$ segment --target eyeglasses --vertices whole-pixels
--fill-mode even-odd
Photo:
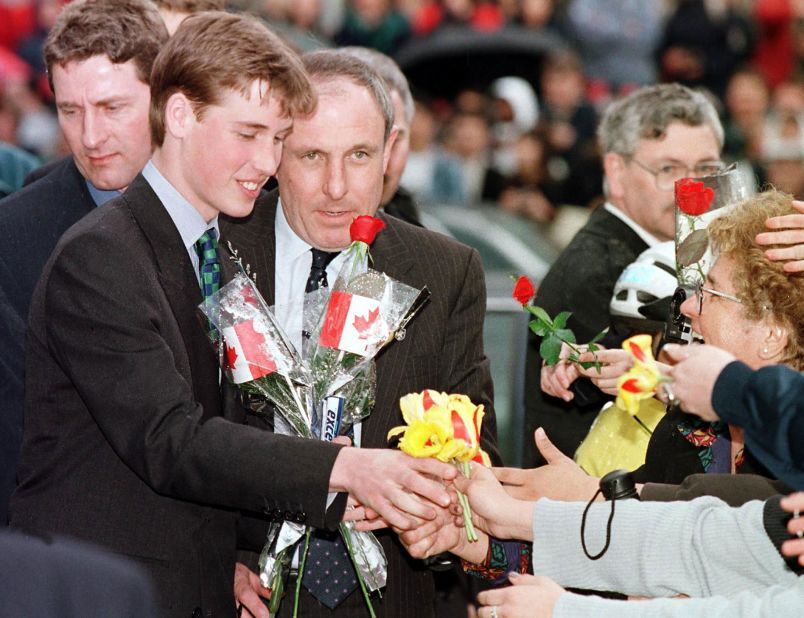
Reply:
[[[695,290],[695,292],[697,303],[697,313],[699,317],[702,313],[704,296],[704,292],[739,304],[743,304],[743,301],[731,294],[725,293],[702,285],[698,285]]]
[[[675,164],[666,164],[657,169],[654,169],[642,163],[634,158],[629,159],[639,167],[653,176],[656,188],[663,191],[672,191],[676,181],[685,178],[696,178],[715,174],[723,169],[723,163],[716,161],[700,163],[692,167]]]

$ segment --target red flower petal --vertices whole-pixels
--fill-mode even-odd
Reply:
[[[676,203],[680,210],[686,214],[696,216],[708,212],[715,195],[714,189],[705,186],[702,181],[695,180],[691,178],[685,178],[677,182],[675,186],[675,197]]]
[[[461,417],[454,409],[451,414],[451,418],[453,427],[453,436],[457,439],[463,439],[468,446],[475,443]]]
[[[643,350],[637,345],[633,342],[629,342],[629,346],[633,355],[637,360],[641,362],[645,362],[645,355]]]
[[[512,295],[514,299],[516,299],[519,304],[524,305],[528,304],[535,295],[535,287],[528,277],[522,275],[517,280],[514,287]]]
[[[373,243],[377,233],[386,227],[386,224],[378,218],[366,215],[362,215],[355,218],[350,225],[350,236],[352,241],[360,241],[370,245]]]
[[[627,380],[622,384],[621,389],[631,393],[637,394],[641,392],[639,385],[639,381],[635,378],[630,378],[632,379]]]
[[[425,411],[430,409],[434,404],[434,402],[429,393],[429,390],[425,389],[423,393],[423,397],[422,404]]]

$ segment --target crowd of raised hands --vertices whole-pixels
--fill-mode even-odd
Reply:
[[[548,464],[532,469],[497,467],[489,469],[473,463],[470,478],[458,475],[446,481],[446,491],[451,500],[446,507],[443,494],[438,504],[410,495],[407,500],[421,503],[417,508],[407,510],[406,517],[391,520],[378,511],[355,502],[346,517],[357,522],[358,528],[371,529],[387,526],[393,528],[410,554],[419,559],[449,552],[459,557],[468,565],[487,565],[497,543],[511,540],[533,544],[534,555],[542,548],[536,535],[542,539],[567,533],[564,528],[538,521],[543,500],[585,504],[603,497],[596,495],[600,479],[590,476],[577,463],[556,449],[542,429],[535,432],[535,446]],[[713,388],[724,370],[738,359],[735,354],[713,345],[695,344],[686,346],[669,344],[664,347],[658,364],[672,386],[672,397],[683,406],[683,410],[711,423],[720,419],[713,401]],[[554,579],[543,574],[530,575],[510,564],[514,567],[508,575],[508,585],[481,592],[478,597],[480,618],[497,618],[553,616],[556,604],[566,592],[564,586],[577,586],[579,581]],[[542,371],[540,387],[549,394],[569,400],[573,397],[571,386],[575,380],[586,378],[607,394],[616,395],[618,378],[631,367],[632,358],[625,350],[605,349],[595,352],[599,367],[583,368],[577,363],[564,360]],[[804,202],[794,201],[792,206],[799,213],[770,218],[765,223],[768,231],[756,235],[755,243],[770,247],[764,252],[767,259],[783,262],[784,273],[804,273]],[[782,512],[792,515],[786,525],[788,539],[779,541],[777,548],[781,555],[804,566],[804,518],[798,516],[804,508],[804,491],[782,497],[778,504]],[[468,541],[457,491],[467,496],[478,538],[475,542]],[[804,462],[798,460],[795,445],[789,453],[775,453],[789,469],[802,470]],[[629,510],[647,507],[636,515],[646,522],[657,516],[646,503],[628,506]],[[612,564],[590,561],[583,568],[592,582],[594,568],[612,570]],[[797,371],[790,371],[794,387],[801,390],[804,379]],[[722,502],[711,508],[729,510],[743,518],[743,509],[732,509]],[[798,477],[781,475],[782,480],[799,490]],[[644,562],[639,565],[643,569],[661,569],[660,565]],[[567,518],[578,524],[576,510],[567,513]],[[577,537],[566,538],[566,546],[577,545]],[[632,557],[637,562],[646,560],[640,551]],[[647,583],[643,592],[650,596],[655,590]],[[792,604],[804,599],[799,589]],[[539,556],[533,555],[534,568],[541,564]],[[588,352],[580,360],[594,360]],[[634,596],[634,589],[618,591]],[[607,505],[593,505],[594,509],[607,509]],[[763,405],[773,405],[772,401],[763,400]],[[566,359],[569,349],[561,355]],[[763,578],[757,576],[757,586]]]

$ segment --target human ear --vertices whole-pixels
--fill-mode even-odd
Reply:
[[[625,168],[625,159],[617,153],[609,152],[604,155],[603,160],[605,179],[608,189],[609,196],[616,199],[621,197],[624,193],[624,182],[623,175]]]
[[[764,326],[765,330],[765,335],[761,343],[761,347],[758,354],[759,357],[764,360],[770,360],[782,357],[788,342],[788,332],[786,327],[773,324],[774,325]]]
[[[175,138],[180,139],[184,137],[191,119],[195,118],[191,103],[183,93],[177,92],[170,96],[165,106],[164,116],[165,128],[166,133]]]

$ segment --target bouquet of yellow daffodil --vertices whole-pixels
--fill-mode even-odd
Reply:
[[[400,406],[405,424],[391,429],[388,434],[388,439],[401,435],[398,448],[415,458],[434,457],[441,461],[454,463],[464,476],[470,477],[469,461],[474,461],[490,467],[489,455],[480,448],[480,436],[484,410],[483,405],[476,406],[466,395],[444,393],[428,389],[418,393],[408,394],[400,399]],[[468,540],[473,542],[478,539],[471,520],[471,510],[466,496],[458,491],[458,498],[463,511]]]
[[[642,401],[654,397],[659,384],[669,379],[661,374],[652,352],[652,338],[649,334],[631,336],[622,343],[622,347],[631,354],[634,360],[634,366],[618,379],[618,392],[616,400],[616,405],[633,416],[639,424],[644,425],[637,415]],[[652,433],[649,428],[645,427],[648,432]]]

